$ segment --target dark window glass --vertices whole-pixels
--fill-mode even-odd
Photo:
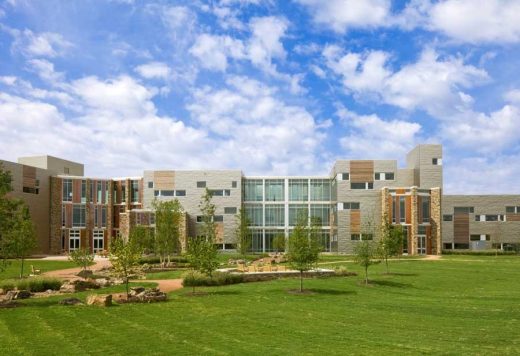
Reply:
[[[350,204],[350,208],[353,210],[359,210],[360,208],[360,203],[358,202],[351,202]]]
[[[388,180],[394,180],[395,178],[395,176],[393,172],[389,172],[385,173],[385,179]]]
[[[400,218],[400,222],[405,222],[406,220],[406,214],[405,197],[400,195],[399,200]]]
[[[175,193],[176,196],[186,196],[186,191],[184,190],[177,190]]]
[[[221,215],[215,215],[214,218],[214,220],[212,221],[217,222],[223,222],[223,216]]]
[[[235,207],[225,207],[224,209],[224,213],[227,214],[236,214],[237,212],[237,208]]]
[[[429,197],[422,197],[422,215],[423,221],[421,222],[429,222],[430,220],[430,201]]]
[[[515,213],[515,207],[513,206],[510,206],[506,207],[506,213]]]
[[[153,188],[154,186],[154,185],[153,181],[149,181],[148,184],[148,188]]]
[[[474,213],[474,207],[454,207],[454,213]]]
[[[451,221],[453,220],[453,216],[451,215],[443,215],[443,221]]]
[[[199,222],[203,222],[203,216],[196,216],[196,221]]]
[[[484,221],[498,221],[498,215],[486,215],[485,218],[486,220]]]
[[[426,226],[418,226],[418,234],[423,235],[427,234],[426,233]]]
[[[197,188],[205,188],[206,186],[206,181],[197,181],[196,186],[197,184]]]
[[[213,196],[222,196],[224,195],[224,191],[222,190],[210,190],[210,194]]]
[[[360,239],[360,234],[351,234],[351,240],[355,241],[359,241]]]
[[[351,189],[364,189],[366,188],[366,184],[364,183],[351,183]]]
[[[437,165],[438,163],[438,159],[436,158],[432,158],[432,163],[433,165]]]
[[[154,192],[154,196],[156,196],[156,197],[160,195],[160,191],[159,190],[155,190]]]
[[[161,196],[174,196],[174,191],[172,190],[161,190],[160,193]]]
[[[237,186],[237,181],[232,181],[232,188],[236,188]]]
[[[444,243],[444,249],[449,250],[453,249],[452,248],[452,244],[450,243]]]
[[[367,184],[368,188],[369,189],[373,189],[373,182],[370,182]]]
[[[342,180],[349,180],[349,173],[342,173]]]
[[[381,179],[380,175],[381,177],[381,173],[375,173],[375,180],[380,180]]]
[[[454,245],[454,249],[469,249],[469,244],[461,243],[455,243]]]

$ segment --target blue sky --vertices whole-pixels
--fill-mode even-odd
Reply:
[[[104,176],[141,175],[143,169],[170,169],[225,168],[242,169],[246,175],[327,174],[336,158],[398,159],[403,167],[406,153],[418,143],[443,143],[446,193],[520,193],[520,1],[479,0],[409,1],[371,0],[299,0],[141,1],[137,0],[47,1],[9,0],[0,4],[0,158],[10,160],[26,155],[49,154],[86,163],[87,175]]]

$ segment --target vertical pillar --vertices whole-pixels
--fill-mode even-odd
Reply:
[[[430,211],[431,236],[432,246],[432,254],[440,255],[442,251],[442,244],[441,225],[442,227],[441,201],[442,197],[441,188],[431,188]]]
[[[49,252],[52,254],[58,254],[63,251],[61,247],[62,211],[63,207],[62,200],[62,179],[57,177],[50,177],[50,215],[49,248]]]
[[[417,238],[419,221],[418,220],[418,202],[417,195],[418,191],[416,185],[411,188],[411,224],[410,228],[411,230],[410,234],[411,238],[411,243],[408,250],[409,255],[417,255]]]

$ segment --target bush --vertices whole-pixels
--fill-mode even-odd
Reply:
[[[348,271],[346,267],[344,266],[334,267],[334,274],[337,276],[349,276],[353,275],[353,272]]]
[[[242,275],[238,274],[234,274],[222,272],[214,272],[212,277],[196,271],[188,271],[182,275],[183,281],[183,286],[187,287],[198,286],[217,286],[233,284],[242,283],[244,280]]]
[[[155,256],[150,256],[148,257],[143,257],[139,260],[139,264],[149,264],[151,265],[160,263],[160,258]],[[188,259],[184,256],[172,256],[169,260],[177,265],[185,264],[188,264]]]
[[[479,251],[467,250],[442,250],[442,254],[445,255],[463,255],[484,256],[494,256],[498,254],[499,255],[515,255],[518,254],[514,251],[503,251],[499,250],[497,254],[497,250],[483,250]]]
[[[62,284],[60,280],[52,278],[36,278],[32,279],[28,279],[16,281],[12,280],[8,280],[4,281],[0,284],[0,288],[4,289],[4,291],[17,289],[20,290],[27,290],[31,292],[43,292],[49,290],[59,290]]]
[[[0,289],[3,289],[5,293],[6,292],[12,290],[14,290],[16,286],[16,282],[11,280],[5,280],[0,282]]]
[[[73,282],[76,291],[84,291],[88,289],[99,289],[100,287],[98,284],[92,281],[88,280],[77,280]]]

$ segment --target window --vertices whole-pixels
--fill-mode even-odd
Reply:
[[[343,203],[343,209],[346,210],[359,210],[360,208],[360,203],[358,202],[345,202],[347,203]]]
[[[231,184],[232,188],[237,188],[237,181],[232,181],[232,186]]]
[[[366,182],[364,183],[351,183],[351,189],[358,190],[366,190],[373,189],[373,182]]]
[[[490,235],[486,235],[484,234],[480,235],[476,234],[472,234],[471,236],[470,234],[470,241],[490,241]]]
[[[423,223],[428,223],[430,220],[430,201],[429,197],[422,196],[422,220]]]
[[[360,239],[360,234],[351,234],[350,237],[351,235],[351,240],[355,241],[359,241]]]
[[[216,222],[223,222],[224,218],[223,215],[214,215],[213,217],[213,221]]]
[[[374,174],[375,180],[379,180],[383,181],[388,180],[394,180],[394,173],[392,172],[378,172]]]
[[[148,188],[149,188],[153,189],[154,187],[154,182],[153,181],[149,181],[148,184]]]
[[[237,208],[235,207],[225,207],[224,209],[224,213],[227,214],[236,214],[237,212]]]
[[[101,206],[101,227],[106,227],[107,217],[107,209],[104,205],[102,208]]]
[[[252,236],[251,251],[254,252],[263,252],[263,231],[261,230],[252,230]]]
[[[454,243],[454,249],[469,249],[469,244],[463,243]]]
[[[203,221],[203,216],[199,216],[201,215],[197,216],[196,217],[196,222],[198,223],[202,223]]]
[[[102,195],[103,187],[102,185],[106,183],[98,181],[96,185],[97,199],[97,203],[102,203]]]
[[[307,216],[307,205],[303,204],[290,204],[289,207],[289,225],[294,227],[297,223],[299,218],[301,218],[305,219]]]
[[[93,252],[96,253],[103,251],[104,247],[104,231],[102,230],[94,230],[93,233]]]
[[[442,165],[442,158],[432,158],[432,165],[440,165],[438,166]]]
[[[285,181],[282,179],[269,179],[265,181],[265,196],[266,194],[265,201],[285,201]]]
[[[159,196],[166,196],[164,197],[174,196],[175,191],[173,190],[160,190],[159,192]]]
[[[124,203],[126,202],[126,184],[125,182],[121,182],[121,194],[122,192],[121,202]]]
[[[73,251],[79,249],[80,247],[80,230],[70,230],[69,233],[69,251]]]
[[[179,197],[180,196],[186,196],[186,191],[184,190],[176,190],[175,192],[175,196]]]
[[[230,196],[230,190],[226,189],[225,191],[224,189],[224,196]]]
[[[454,207],[454,212],[455,214],[460,213],[474,213],[474,207]]]
[[[421,225],[419,226],[418,227],[418,234],[421,235],[425,235],[427,230],[426,227],[426,226]]]
[[[23,192],[26,193],[35,194],[39,194],[39,190],[40,189],[36,188],[23,187]]]
[[[506,207],[506,213],[519,213],[520,215],[520,206],[510,206]]]
[[[311,179],[310,184],[310,197],[311,201],[330,201],[331,195],[331,183],[329,179]]]
[[[290,179],[289,182],[289,200],[292,201],[307,201],[309,200],[308,189],[308,180],[306,179]]]
[[[196,185],[198,189],[199,188],[205,188],[206,186],[206,181],[197,181]]]
[[[278,236],[284,236],[285,238],[285,234],[284,230],[270,229],[266,229],[265,232],[265,252],[271,252],[276,251],[276,247],[274,245],[274,239]]]
[[[284,226],[285,224],[285,206],[280,204],[277,204],[273,205],[266,205],[265,208],[265,226]]]
[[[259,179],[248,179],[244,180],[244,200],[247,201],[262,201],[263,199],[263,181]]]
[[[505,217],[502,215],[475,215],[475,221],[486,222],[490,222],[505,221]]]
[[[160,196],[160,191],[159,190],[155,190],[154,193],[154,195],[155,197]]]
[[[131,202],[139,202],[139,181],[135,180],[134,179],[131,183]]]
[[[72,226],[75,227],[85,227],[85,205],[76,204],[74,205],[73,206],[73,219]]]
[[[399,199],[399,205],[400,217],[400,221],[401,223],[405,223],[406,221],[406,211],[405,198],[404,196],[400,196]]]
[[[89,201],[92,202],[94,201],[95,193],[95,182],[91,180],[89,185],[90,189],[89,196]]]
[[[258,204],[246,204],[245,207],[245,211],[250,221],[251,226],[263,226],[263,209],[262,205]]]
[[[230,196],[230,190],[224,190],[218,189],[220,190],[210,190],[210,194],[213,196]]]
[[[82,180],[81,185],[81,203],[86,203],[86,180]]]
[[[66,225],[66,212],[65,205],[62,205],[61,217],[62,221],[62,227],[65,227]]]
[[[63,182],[63,201],[72,201],[72,179],[64,179]]]
[[[312,204],[310,208],[311,223],[314,223],[321,226],[329,226],[330,224],[330,206],[327,204]]]
[[[351,240],[354,241],[358,241],[362,240],[364,241],[369,240],[373,240],[373,234],[351,234]]]
[[[349,173],[341,173],[340,176],[341,176],[341,180],[346,180],[347,182],[350,178],[349,177]]]
[[[451,215],[443,215],[443,221],[451,221],[453,220],[453,216]]]

